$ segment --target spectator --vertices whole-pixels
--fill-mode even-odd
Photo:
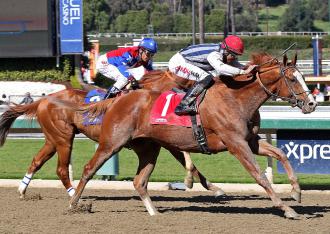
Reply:
[[[25,96],[21,102],[18,104],[25,104],[23,105],[27,104],[31,104],[34,100],[32,98],[30,93],[28,91],[25,95]]]
[[[7,94],[3,94],[2,97],[3,100],[0,100],[0,105],[8,105],[8,102],[5,100],[7,96],[5,95]]]
[[[320,91],[316,86],[312,93],[315,98],[316,101],[319,102],[323,102],[324,100],[324,94],[321,92]]]

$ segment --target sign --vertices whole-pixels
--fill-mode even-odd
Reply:
[[[54,39],[55,31],[55,27],[53,27],[54,21],[52,17],[52,10],[54,5],[52,0],[0,0],[0,58],[13,58],[36,57],[52,57],[55,53],[55,43]]]
[[[82,0],[60,0],[59,8],[60,16],[59,20],[60,20],[59,24],[60,28],[60,54],[78,54],[83,53],[83,19]]]
[[[320,174],[330,174],[330,130],[279,130],[277,133],[277,147],[284,151],[288,158],[295,172],[299,173]],[[278,173],[285,173],[282,163],[278,162]]]

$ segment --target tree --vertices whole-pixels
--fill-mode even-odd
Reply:
[[[239,14],[235,15],[236,29],[237,31],[242,32],[253,32],[260,31],[257,24],[256,20],[255,15],[254,15],[247,11],[244,11],[243,14]]]
[[[288,3],[287,0],[265,0],[265,5],[268,6],[277,6],[279,5]]]
[[[128,18],[130,21],[128,28],[128,32],[143,33],[147,33],[147,25],[149,24],[148,13],[146,10],[143,10],[139,11],[128,11],[127,16],[128,14]]]
[[[191,14],[174,14],[173,17],[173,32],[181,33],[190,32],[191,32],[192,22],[191,18]]]
[[[329,14],[328,9],[329,11],[328,5],[328,1],[322,0],[309,0],[307,6],[309,8],[313,11],[313,16],[314,14],[315,19],[326,21],[330,20],[329,19]]]
[[[150,19],[150,24],[154,25],[153,26],[154,32],[171,32],[173,28],[174,23],[173,22],[173,18],[171,14],[170,16],[170,12],[169,5],[166,3],[162,3],[164,4],[155,4],[154,6],[154,10],[151,14]]]
[[[110,20],[109,15],[110,10],[105,0],[90,0],[85,2],[84,1],[83,8],[84,6],[83,12],[84,10],[84,24],[85,30],[90,31],[105,31],[109,29]]]
[[[118,32],[142,33],[147,33],[148,17],[148,13],[145,9],[141,11],[127,11],[127,13],[123,15],[118,16],[115,22],[115,31]]]
[[[224,10],[220,9],[213,9],[210,14],[205,16],[205,31],[208,32],[218,32],[223,31],[223,30],[225,26],[225,20],[226,15]]]
[[[280,22],[279,25],[280,30],[285,31],[313,31],[315,28],[313,23],[314,17],[313,18],[313,13],[310,8],[307,7],[303,0],[293,0],[289,5],[288,9],[284,13]]]

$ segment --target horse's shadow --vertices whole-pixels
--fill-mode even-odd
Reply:
[[[183,202],[192,203],[211,204],[215,205],[203,206],[190,205],[186,206],[176,207],[171,206],[170,203],[166,206],[162,205],[162,206],[156,205],[158,210],[160,213],[175,212],[184,212],[188,211],[195,212],[218,213],[233,214],[272,214],[278,216],[283,217],[283,212],[273,207],[259,207],[253,208],[233,206],[227,206],[232,201],[249,201],[256,200],[254,201],[271,200],[265,196],[253,195],[228,195],[217,197],[208,195],[204,196],[178,197],[151,196],[152,201],[157,202]],[[294,206],[293,204],[292,208],[299,214],[303,216],[308,219],[313,218],[323,217],[323,213],[330,212],[330,206],[299,206],[301,205]],[[85,200],[106,201],[118,201],[141,200],[139,196],[117,196],[113,197],[95,196],[85,196],[81,199]],[[285,201],[293,200],[294,199],[288,198],[281,199]]]
[[[159,213],[176,212],[184,212],[188,211],[195,212],[217,213],[228,214],[270,214],[278,216],[283,217],[283,212],[274,207],[254,208],[243,207],[231,206],[210,206],[206,207],[192,206],[186,206],[184,207],[175,207],[177,208],[169,207],[158,207]],[[307,219],[323,217],[323,213],[330,212],[330,206],[291,206],[296,212],[302,216]]]
[[[217,197],[209,195],[204,195],[206,196],[201,195],[203,196],[181,197],[173,197],[155,196],[151,196],[152,201],[159,202],[176,202],[183,201],[181,202],[201,203],[214,203],[218,204],[230,202],[230,201],[241,200],[247,201],[248,200],[269,200],[269,198],[256,195],[237,196],[235,195],[225,195]],[[115,197],[85,196],[81,198],[90,200],[89,199],[98,201],[112,201],[110,200],[116,201],[141,200],[139,196],[125,196]]]

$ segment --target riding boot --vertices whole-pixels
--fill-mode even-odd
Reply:
[[[196,109],[194,105],[193,104],[196,99],[204,90],[209,88],[210,87],[214,84],[213,75],[209,75],[204,79],[195,83],[192,88],[189,89],[183,98],[180,103],[175,109],[174,113],[180,116],[183,115],[189,115],[196,114]]]
[[[104,99],[108,99],[111,98],[116,97],[119,92],[120,94],[120,90],[117,88],[113,86],[111,86],[108,90],[105,96],[104,95]]]

